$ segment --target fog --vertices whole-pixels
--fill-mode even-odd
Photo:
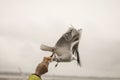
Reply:
[[[69,63],[60,63],[57,68],[54,67],[56,63],[54,62],[50,63],[48,75],[59,75],[82,76],[102,76],[119,77],[120,75],[120,20],[120,1],[118,0],[1,0],[0,3],[0,71],[11,71],[18,72],[20,71],[33,73],[37,64],[41,62],[44,56],[49,56],[52,54],[49,52],[45,52],[40,50],[40,45],[43,44],[53,46],[63,33],[69,28],[71,24],[78,29],[82,27],[83,31],[79,47],[81,63],[82,63],[82,67],[78,66],[76,61],[73,61]]]

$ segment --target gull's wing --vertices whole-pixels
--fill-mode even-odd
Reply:
[[[72,52],[77,58],[77,63],[81,66],[80,58],[78,48],[79,42],[75,44],[74,45],[72,48]]]
[[[76,38],[74,39],[74,43],[75,43],[72,48],[72,53],[76,56],[77,60],[77,63],[81,66],[80,58],[78,49],[80,38],[81,40],[82,29],[80,29],[79,32],[80,33],[78,38]]]

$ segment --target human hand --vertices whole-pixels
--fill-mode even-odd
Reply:
[[[48,73],[48,67],[50,60],[51,62],[51,57],[44,57],[43,61],[39,64],[38,65],[36,69],[35,74],[39,75],[40,77],[43,73],[44,75],[47,71]]]

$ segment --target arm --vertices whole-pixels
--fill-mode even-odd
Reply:
[[[36,74],[40,76],[48,72],[48,67],[50,60],[51,62],[51,57],[44,57],[43,61],[39,64],[38,65],[35,71],[35,75]]]
[[[41,80],[41,75],[42,75],[48,72],[48,67],[50,60],[51,62],[51,57],[44,57],[43,61],[39,64],[38,65],[36,68],[35,73],[31,75],[30,75],[28,80]]]

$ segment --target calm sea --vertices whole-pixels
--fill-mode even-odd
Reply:
[[[50,76],[44,76],[43,75],[42,80],[120,80],[120,78],[114,78],[100,77],[78,77],[64,76],[52,76],[54,77]]]
[[[100,77],[79,77],[65,76],[42,76],[42,80],[120,80],[120,78],[114,78]],[[25,75],[0,75],[0,80],[27,80],[28,78],[28,74],[27,76]]]

